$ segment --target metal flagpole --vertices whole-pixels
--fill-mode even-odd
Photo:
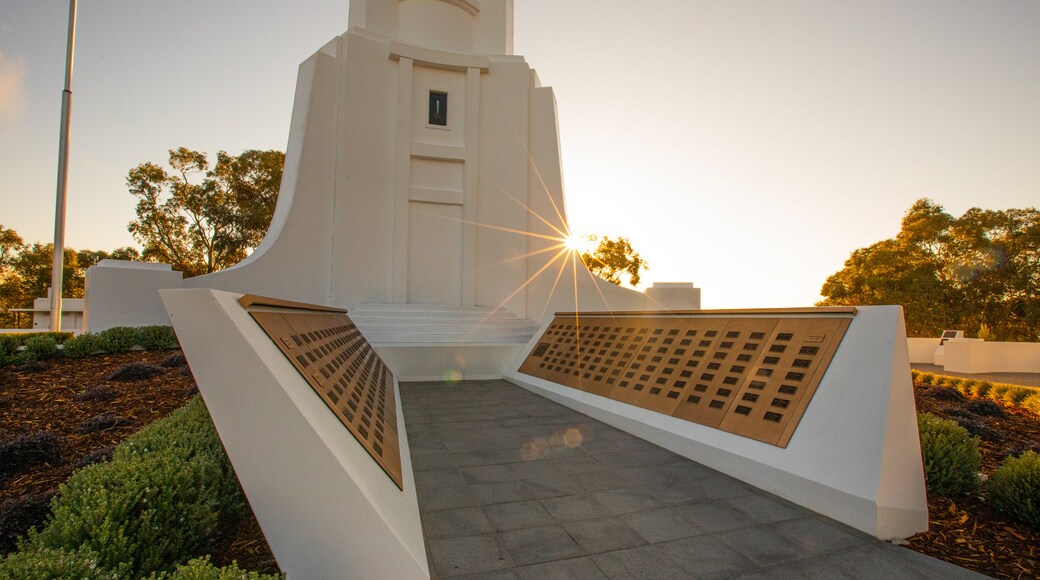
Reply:
[[[66,64],[64,89],[62,95],[62,104],[57,183],[57,192],[53,262],[50,304],[50,331],[60,332],[61,328],[63,273],[63,264],[66,198],[68,175],[67,169],[68,161],[70,122],[72,98],[71,85],[72,80],[77,0],[70,0]]]

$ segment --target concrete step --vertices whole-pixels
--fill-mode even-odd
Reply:
[[[350,308],[348,314],[372,345],[442,346],[447,344],[488,345],[522,344],[528,342],[539,327],[534,321],[520,318],[507,310],[484,307],[467,307],[434,305],[364,304]]]

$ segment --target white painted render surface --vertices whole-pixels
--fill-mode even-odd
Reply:
[[[165,290],[161,293],[201,393],[257,519],[279,565],[289,578],[429,578],[405,424],[399,403],[397,411],[404,491],[399,489],[340,422],[237,300],[242,295],[204,289]]]
[[[86,270],[84,298],[85,307],[84,320],[84,331],[97,332],[117,326],[169,325],[170,321],[158,292],[162,289],[181,287],[183,274],[178,271],[173,271],[170,265],[106,259]]]
[[[902,309],[891,306],[860,307],[787,448],[781,448],[528,376],[512,370],[505,379],[717,470],[882,539],[888,540],[908,537],[928,528],[925,486]],[[535,338],[510,368],[517,369],[535,344]]]
[[[512,1],[370,0],[351,3],[351,28],[301,66],[285,171],[275,219],[262,245],[244,262],[224,271],[184,281],[185,287],[207,287],[269,295],[306,302],[350,307],[360,304],[431,304],[506,308],[520,317],[539,321],[557,307],[569,309],[647,309],[646,295],[592,278],[581,263],[552,249],[568,233],[554,98],[522,57],[511,54]],[[429,122],[430,92],[447,93],[448,116],[443,127]],[[690,306],[692,291],[682,294],[683,306]]]

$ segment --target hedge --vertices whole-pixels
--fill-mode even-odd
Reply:
[[[90,560],[102,571],[114,571],[120,576],[140,577],[169,570],[211,549],[218,531],[241,517],[247,504],[201,398],[195,398],[189,404],[132,436],[117,447],[110,462],[90,465],[74,473],[60,488],[47,523],[42,530],[32,530],[20,544],[20,552],[6,559],[0,567],[0,578],[44,559],[47,554],[85,554],[75,562]]]
[[[944,419],[928,413],[919,413],[918,418],[922,456],[928,492],[942,496],[955,497],[976,490],[980,484],[979,470],[981,466],[981,457],[977,448],[977,443],[964,428],[953,421]]]

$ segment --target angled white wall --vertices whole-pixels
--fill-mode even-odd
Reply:
[[[222,442],[281,570],[290,578],[430,578],[402,409],[397,407],[403,490],[398,488],[331,411],[238,301],[242,295],[204,289],[164,290],[161,295]]]
[[[870,534],[885,540],[905,538],[928,528],[925,486],[902,309],[896,306],[860,306],[786,449],[529,376],[513,369],[505,379],[729,475]],[[539,332],[511,367],[517,370],[541,337]]]

